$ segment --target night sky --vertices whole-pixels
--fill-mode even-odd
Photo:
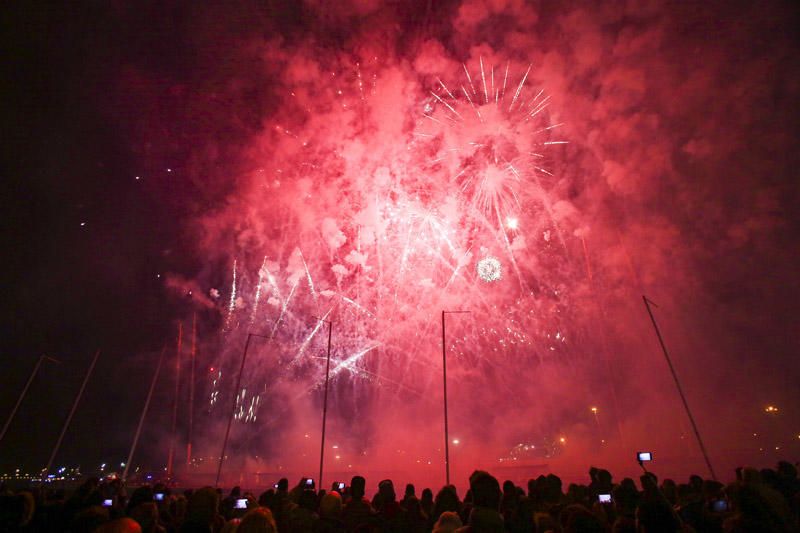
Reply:
[[[429,95],[438,77],[457,81],[463,62],[475,69],[479,58],[532,66],[532,79],[548,90],[569,144],[554,155],[552,193],[563,200],[556,215],[568,230],[565,256],[576,258],[566,285],[591,270],[591,283],[582,277],[570,310],[588,350],[601,339],[588,325],[599,316],[621,395],[619,412],[631,446],[670,405],[667,420],[687,425],[640,300],[644,292],[659,304],[659,318],[690,399],[721,472],[742,460],[763,467],[783,456],[795,461],[800,453],[800,374],[797,313],[800,222],[798,127],[800,9],[795,2],[525,2],[521,0],[400,1],[357,0],[329,2],[251,1],[212,7],[195,2],[112,2],[6,6],[3,18],[3,268],[0,414],[4,422],[39,355],[55,356],[62,364],[45,363],[0,448],[0,468],[42,468],[96,348],[103,352],[56,463],[89,465],[124,459],[160,346],[173,342],[177,325],[198,310],[203,367],[215,364],[233,260],[253,278],[271,241],[261,222],[290,192],[259,193],[259,172],[275,173],[294,160],[292,140],[274,131],[285,128],[322,144],[332,137],[346,162],[413,129],[407,112]],[[368,106],[375,129],[349,122],[321,76],[330,70],[351,71],[357,61],[376,81]],[[170,419],[171,381],[161,380],[141,446],[142,461],[164,462],[163,431]],[[604,383],[599,377],[577,386],[554,369],[537,375],[576,395]],[[294,89],[304,105],[319,105],[315,118],[293,116]],[[329,178],[319,173],[312,179],[315,192]],[[781,408],[778,417],[764,414],[768,404]],[[230,342],[232,352],[240,353],[241,335]],[[575,469],[589,468],[571,455]],[[210,289],[224,291],[217,302]]]

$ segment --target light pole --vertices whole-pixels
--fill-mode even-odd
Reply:
[[[446,314],[458,314],[469,313],[469,311],[443,311],[441,312],[442,332],[442,346],[443,368],[443,389],[444,411],[444,424],[445,446],[446,483],[446,485],[450,486],[450,472],[449,449],[449,437],[448,414],[447,385],[446,331],[445,322],[445,318]]]
[[[0,441],[2,441],[26,394],[43,361],[46,359],[53,362],[60,364],[60,361],[45,355],[40,355],[34,368],[21,392],[20,396],[18,397],[17,401],[3,427],[0,431]]]

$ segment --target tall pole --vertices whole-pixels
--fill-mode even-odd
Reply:
[[[444,411],[444,428],[445,450],[446,485],[450,485],[449,435],[448,416],[447,378],[446,351],[445,314],[456,314],[469,313],[469,311],[445,311],[443,310],[441,314],[442,328],[442,348],[443,370],[443,389]]]
[[[444,427],[445,449],[446,483],[448,487],[450,484],[450,472],[449,449],[449,438],[448,415],[447,383],[446,366],[446,346],[445,323],[445,311],[442,311],[441,315],[442,327],[442,347],[443,369],[443,386],[444,408]]]
[[[58,362],[57,360],[42,354],[38,359],[31,374],[30,375],[18,398],[16,403],[13,408],[0,433],[0,442],[3,439],[23,400],[43,361],[47,359],[54,362]]]
[[[712,466],[700,434],[684,394],[678,377],[671,361],[669,354],[650,306],[658,306],[643,295],[642,297],[650,318],[659,342],[673,378],[677,389],[690,422],[707,466],[713,478],[716,482],[717,478]]]
[[[70,424],[81,398],[87,384],[95,366],[100,354],[100,350],[98,349],[95,354],[76,397],[59,436],[52,451],[42,476],[43,478],[49,472],[55,457],[63,440],[63,438]]]
[[[172,479],[173,475],[173,463],[175,452],[177,419],[179,399],[180,384],[181,362],[182,334],[182,323],[178,323],[178,332],[176,352],[176,372],[172,422],[170,442],[167,465],[167,479]]]
[[[245,345],[236,384],[234,391],[234,397],[224,439],[221,453],[219,458],[218,469],[215,484],[218,487],[221,474],[222,466],[224,461],[227,444],[233,419],[235,414],[237,401],[244,367],[249,346],[252,337],[268,338],[268,337],[251,333],[248,333],[247,339]]]
[[[123,481],[127,480],[127,476],[130,468],[138,441],[154,390],[160,371],[166,350],[166,346],[164,346],[161,351],[157,367],[153,376],[146,400],[140,416],[138,424],[125,466],[122,477]]]
[[[329,330],[327,348],[327,355],[326,372],[324,392],[323,412],[322,423],[321,442],[319,475],[318,482],[318,486],[321,490],[322,488],[324,458],[325,444],[326,424],[328,397],[329,377],[331,353],[332,322],[328,321]]]
[[[190,372],[189,395],[188,418],[187,460],[187,468],[191,466],[192,450],[193,426],[194,398],[196,358],[196,310],[193,315],[192,328],[192,338],[191,351]]]

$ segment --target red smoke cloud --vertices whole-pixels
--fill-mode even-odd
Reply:
[[[798,295],[795,278],[797,217],[793,212],[796,125],[787,111],[798,95],[796,48],[779,9],[622,3],[574,7],[499,0],[397,5],[377,2],[307,3],[291,12],[242,8],[251,18],[210,8],[187,18],[195,61],[181,76],[131,65],[122,79],[141,115],[131,123],[145,160],[155,167],[181,154],[183,182],[153,185],[167,202],[192,206],[182,222],[204,267],[191,286],[219,290],[218,317],[225,330],[205,341],[220,351],[219,365],[234,369],[246,331],[275,332],[280,348],[259,348],[250,368],[250,390],[262,395],[258,425],[240,426],[242,455],[269,449],[271,465],[289,461],[279,441],[305,446],[306,434],[316,436],[324,342],[312,335],[316,316],[334,316],[335,364],[344,364],[334,381],[331,437],[357,469],[386,470],[392,462],[428,480],[441,461],[438,312],[468,306],[473,317],[453,319],[453,335],[464,339],[452,352],[452,425],[466,444],[454,452],[456,468],[497,467],[515,444],[567,438],[558,458],[527,457],[527,463],[551,462],[556,470],[581,473],[593,461],[624,465],[635,448],[650,447],[678,474],[701,466],[697,451],[640,301],[643,292],[658,302],[664,332],[718,471],[744,461],[770,460],[749,437],[762,423],[762,402],[796,405],[796,370],[787,370],[787,357],[797,345],[788,339],[785,294]],[[507,63],[515,85],[532,64],[525,88],[528,103],[541,87],[551,99],[542,125],[565,124],[545,139],[570,141],[545,151],[546,175],[516,152],[531,152],[536,130],[520,129],[492,153],[518,162],[524,174],[514,190],[522,206],[502,213],[521,217],[521,231],[509,236],[498,220],[468,212],[470,188],[455,176],[465,169],[485,177],[488,152],[469,152],[457,140],[458,120],[431,92],[465,113],[473,112],[463,93],[449,100],[436,79],[456,92],[465,81],[463,64],[477,77],[480,63],[494,67],[495,87]],[[504,285],[488,286],[475,277],[475,262],[487,254],[504,261]],[[504,341],[527,339],[495,355],[497,336],[487,330],[509,327]],[[789,446],[789,428],[772,428],[767,447]],[[435,246],[410,252],[403,235],[438,240]],[[237,297],[231,305],[233,259],[237,260]],[[376,358],[348,359],[368,347]],[[274,407],[292,413],[278,422]],[[221,397],[234,395],[230,381]]]

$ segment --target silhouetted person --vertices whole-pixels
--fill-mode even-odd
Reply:
[[[300,495],[298,505],[292,508],[289,515],[289,531],[312,531],[318,519],[316,511],[317,507],[317,497],[313,489],[306,489]]]
[[[278,530],[271,512],[267,507],[257,507],[247,512],[242,518],[241,521],[236,529],[236,533],[276,533]]]
[[[476,471],[470,478],[470,489],[472,496],[473,507],[470,513],[467,525],[457,531],[463,533],[502,533],[505,529],[502,515],[499,511],[501,499],[500,487],[497,479],[486,472]]]
[[[205,487],[194,492],[188,503],[186,520],[179,530],[183,533],[207,532],[212,531],[221,526],[222,518],[219,514],[219,494],[213,487]]]
[[[514,533],[529,533],[532,529],[532,516],[528,511],[527,506],[522,504],[520,492],[511,480],[506,480],[503,485],[503,491],[500,510],[503,517],[506,531]]]
[[[452,486],[445,486],[438,492],[434,501],[434,507],[433,511],[429,517],[429,522],[431,525],[437,521],[443,512],[454,512],[458,514],[461,509],[461,503],[459,500],[456,492]]]
[[[429,517],[433,514],[434,507],[433,496],[433,491],[429,488],[425,488],[422,492],[420,502],[420,506],[422,511],[425,515]]]
[[[288,483],[288,478],[281,478],[278,482],[271,509],[279,531],[285,531],[287,527],[288,518],[292,505],[289,500]]]
[[[360,476],[354,476],[351,481],[350,487],[351,491],[351,497],[344,507],[342,517],[348,531],[365,531],[376,524],[375,512],[370,503],[364,496],[365,492],[366,482],[364,478]]]
[[[461,528],[463,524],[458,514],[450,511],[446,511],[441,514],[433,526],[432,533],[452,533]]]
[[[400,502],[401,507],[405,508],[406,504],[406,500],[410,498],[416,498],[415,490],[415,486],[410,483],[406,485],[404,494],[403,498]]]
[[[333,490],[332,492],[324,495],[321,499],[319,507],[319,519],[314,528],[314,533],[343,533],[347,530],[342,518],[343,507],[341,494]]]
[[[422,510],[420,501],[415,496],[411,496],[405,499],[405,510],[407,514],[408,526],[408,530],[411,532],[423,533],[427,530],[428,517]]]
[[[401,532],[407,531],[408,527],[406,511],[402,509],[397,500],[392,480],[385,479],[379,483],[379,504],[376,509],[381,522],[381,530],[388,533]]]
[[[157,505],[153,502],[148,502],[136,506],[129,514],[129,517],[135,520],[140,526],[143,533],[162,533],[167,530],[159,525],[159,514]]]

